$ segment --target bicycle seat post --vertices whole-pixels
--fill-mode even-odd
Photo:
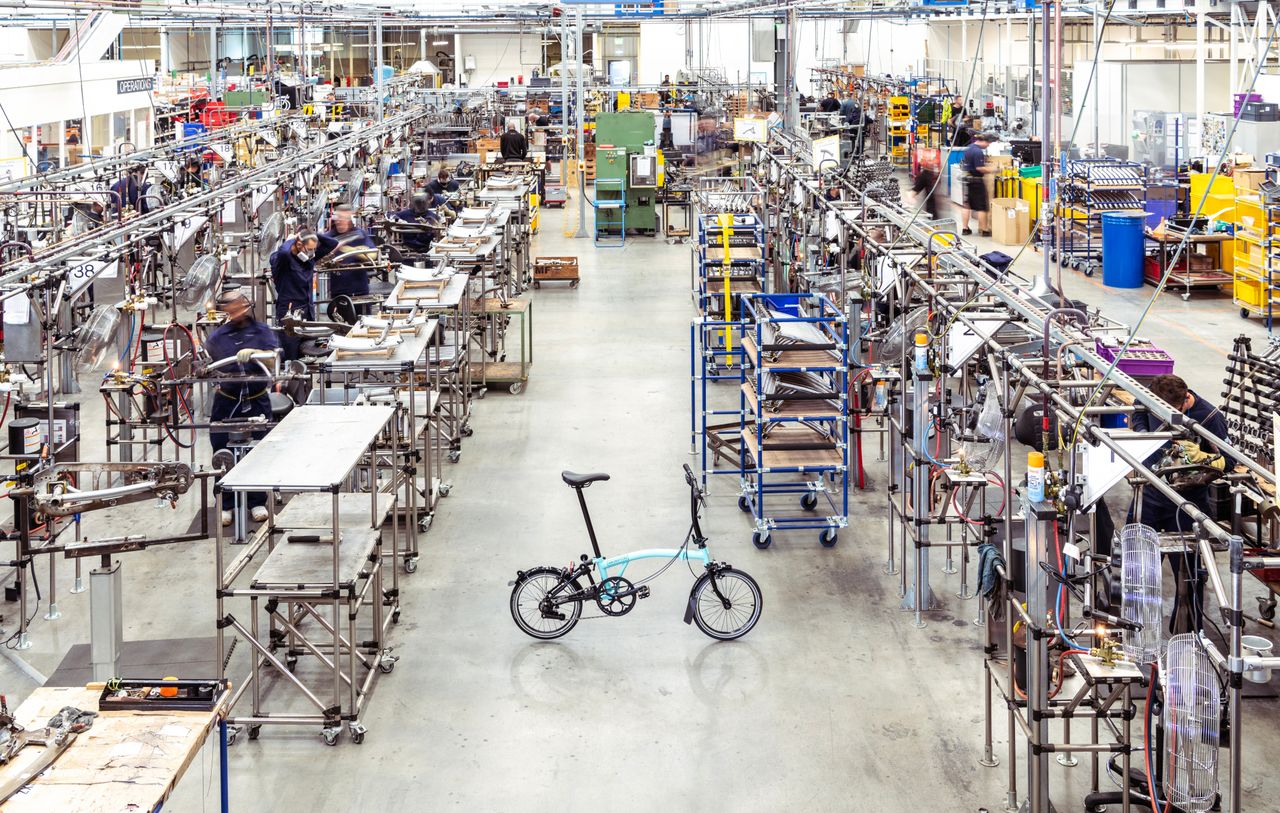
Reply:
[[[584,486],[574,486],[589,536],[592,548],[596,558],[603,558],[600,550],[598,544],[594,529],[585,500],[584,493]]]

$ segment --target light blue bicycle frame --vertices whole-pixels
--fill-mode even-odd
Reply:
[[[705,566],[712,562],[709,549],[687,546],[680,549],[647,549],[633,552],[614,557],[601,557],[594,560],[600,581],[613,577],[622,577],[631,562],[647,559],[679,559],[700,562]],[[618,572],[609,572],[616,567]]]

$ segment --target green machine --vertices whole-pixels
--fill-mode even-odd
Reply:
[[[656,124],[651,111],[623,111],[612,113],[600,113],[596,118],[595,141],[597,146],[596,179],[621,180],[626,199],[625,224],[629,232],[656,232],[657,224],[658,160],[653,146]],[[611,160],[602,160],[602,150]],[[606,152],[606,147],[617,148]]]

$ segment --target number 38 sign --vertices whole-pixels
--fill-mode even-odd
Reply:
[[[93,261],[72,266],[69,271],[68,278],[72,294],[77,293],[86,287],[97,278],[111,279],[117,277],[118,259],[108,261]]]

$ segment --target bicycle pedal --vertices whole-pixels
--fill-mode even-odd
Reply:
[[[647,586],[641,586],[636,588],[635,592],[637,599],[642,599],[646,598],[650,596],[650,588]]]

